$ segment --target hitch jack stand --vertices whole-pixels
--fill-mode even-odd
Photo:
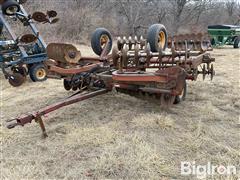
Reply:
[[[42,135],[44,139],[48,137],[44,123],[41,116],[38,115],[35,119],[35,121],[37,124],[38,122],[42,131]]]

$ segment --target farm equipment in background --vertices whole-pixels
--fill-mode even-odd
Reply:
[[[69,91],[72,90],[77,92],[71,96],[55,104],[46,107],[35,112],[25,114],[7,122],[9,129],[30,123],[34,120],[40,124],[44,137],[48,137],[46,131],[42,118],[44,115],[68,105],[106,93],[115,89],[120,92],[135,96],[146,97],[159,101],[162,107],[169,107],[184,101],[187,93],[187,84],[186,80],[196,80],[199,74],[202,74],[204,80],[206,75],[210,75],[212,80],[215,73],[212,62],[216,61],[207,51],[212,50],[210,41],[207,36],[203,34],[193,35],[186,35],[176,36],[168,38],[166,28],[160,24],[155,24],[150,27],[146,39],[134,37],[128,37],[118,38],[117,43],[112,50],[113,40],[109,31],[103,28],[97,29],[93,34],[91,42],[92,49],[99,57],[83,57],[80,52],[73,45],[67,44],[49,44],[47,48],[47,52],[49,60],[44,62],[48,68],[49,76],[63,79],[64,88]]]
[[[43,63],[47,58],[46,48],[47,46],[36,27],[34,22],[47,23],[51,24],[57,22],[58,18],[54,18],[58,15],[55,11],[49,11],[45,14],[41,12],[36,12],[30,15],[26,12],[22,5],[27,0],[0,0],[2,12],[0,12],[0,67],[5,77],[9,82],[12,86],[17,87],[22,85],[25,81],[28,74],[33,82],[46,80],[47,76],[46,68]],[[20,36],[22,37],[17,37],[13,31],[9,23],[7,22],[8,18],[13,20],[14,22],[18,21],[25,27],[31,30],[31,33]]]
[[[240,26],[228,25],[210,25],[212,26],[208,26],[208,32],[211,37],[211,41],[212,45],[217,47],[218,46],[229,45],[233,45],[234,48],[239,48],[240,46]]]

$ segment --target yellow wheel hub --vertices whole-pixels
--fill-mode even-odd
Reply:
[[[100,43],[102,47],[103,46],[108,42],[109,38],[107,35],[102,35],[100,39]]]
[[[40,80],[45,78],[46,76],[46,71],[42,68],[40,69],[38,69],[36,73],[37,78],[40,79]]]
[[[17,7],[13,6],[11,7],[10,7],[6,10],[8,14],[13,14],[17,12]]]
[[[162,30],[159,34],[159,45],[163,48],[164,48],[166,40],[166,37],[164,32]]]

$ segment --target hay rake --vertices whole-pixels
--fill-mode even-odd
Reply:
[[[213,66],[215,59],[211,57],[208,51],[212,50],[210,41],[207,36],[203,34],[193,35],[183,35],[167,38],[167,30],[162,24],[155,24],[150,27],[146,39],[134,37],[119,37],[116,44],[112,50],[113,40],[109,31],[103,28],[99,28],[93,33],[91,42],[93,51],[99,56],[95,57],[82,57],[80,51],[72,45],[68,44],[49,44],[47,48],[47,52],[49,60],[44,63],[48,68],[48,76],[56,78],[63,79],[64,88],[69,91],[77,91],[73,96],[35,112],[24,114],[12,120],[8,121],[8,128],[12,128],[30,123],[34,120],[39,123],[45,137],[47,136],[42,116],[65,106],[99,95],[104,94],[114,89],[120,92],[136,96],[152,98],[160,102],[162,108],[168,108],[175,104],[177,104],[184,100],[187,93],[187,84],[186,80],[196,80],[199,74],[202,74],[204,80],[206,75],[211,75],[211,80],[215,74]]]

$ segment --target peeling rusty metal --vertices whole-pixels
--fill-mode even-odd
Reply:
[[[50,60],[51,59],[52,59],[64,64],[77,64],[81,58],[81,52],[74,46],[70,44],[52,43],[47,46],[47,54]]]
[[[32,34],[27,34],[23,35],[20,39],[20,42],[22,43],[29,44],[27,43],[32,43],[36,42],[38,38],[34,35]]]
[[[43,23],[41,22],[47,22],[48,20],[47,15],[42,12],[34,12],[32,15],[32,19],[38,22],[39,22]]]
[[[53,18],[57,16],[58,15],[56,11],[52,10],[48,11],[47,10],[47,15],[51,18]]]
[[[57,13],[56,11],[52,10],[48,11],[46,13],[40,12],[38,11],[33,13],[31,17],[31,18],[37,22],[45,24],[46,23],[54,24],[58,22],[61,19],[57,18],[56,18],[58,14]]]

